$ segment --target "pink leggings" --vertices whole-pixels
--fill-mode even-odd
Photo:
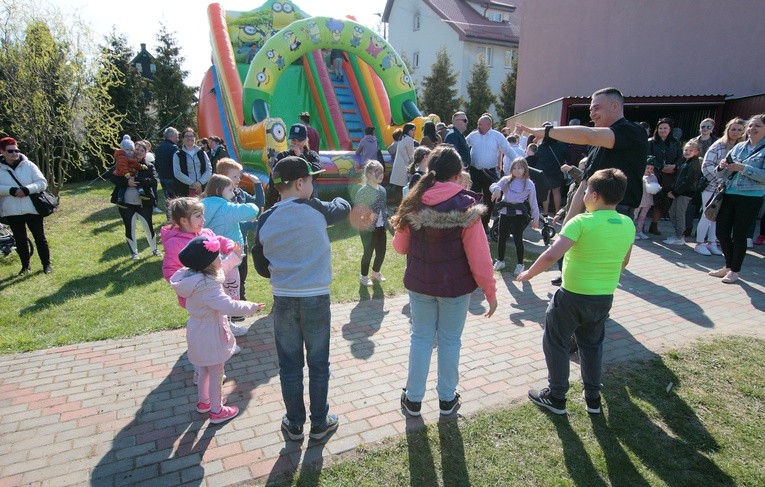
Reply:
[[[635,209],[635,213],[634,217],[636,221],[635,224],[638,233],[642,232],[647,214],[651,207],[642,207],[642,206]]]
[[[222,402],[222,383],[224,368],[224,363],[215,365],[199,367],[198,388],[198,402],[211,405],[211,411],[214,413],[220,413]]]

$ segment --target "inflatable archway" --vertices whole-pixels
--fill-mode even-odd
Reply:
[[[309,52],[324,48],[342,50],[356,55],[371,67],[381,80],[389,96],[392,121],[396,124],[402,124],[422,115],[417,107],[414,85],[405,65],[392,47],[385,40],[367,28],[355,22],[324,17],[314,17],[293,22],[266,41],[251,63],[243,87],[243,113],[246,124],[253,124],[269,118],[269,105],[279,79],[285,68]]]

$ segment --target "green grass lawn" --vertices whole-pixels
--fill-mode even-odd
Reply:
[[[443,420],[423,428],[421,422],[410,419],[410,431],[401,438],[389,440],[381,446],[361,447],[353,457],[317,472],[309,468],[269,481],[269,485],[375,486],[567,486],[571,485],[616,486],[702,486],[765,485],[765,463],[762,451],[765,444],[765,341],[731,336],[700,343],[639,364],[625,364],[607,371],[604,377],[604,415],[587,415],[582,405],[580,385],[569,391],[568,416],[556,416],[525,402],[502,410],[483,412],[472,417]]]
[[[136,229],[141,260],[132,261],[124,238],[124,229],[115,206],[109,203],[112,184],[100,181],[93,185],[71,184],[61,193],[61,210],[46,219],[45,228],[52,255],[53,274],[44,275],[36,253],[31,260],[33,272],[20,278],[16,275],[21,266],[16,253],[0,259],[0,353],[21,352],[86,341],[133,336],[159,330],[185,327],[186,314],[178,305],[174,293],[161,275],[161,258],[152,256],[139,224]],[[333,280],[330,293],[334,302],[348,302],[377,297],[378,288],[360,287],[358,280],[362,248],[358,233],[346,221],[328,229],[332,245]],[[387,296],[405,292],[402,281],[406,258],[392,251],[390,234],[382,272],[389,279],[381,287]],[[269,311],[272,301],[268,281],[257,275],[250,261],[247,289],[248,300],[266,303]],[[157,232],[164,223],[164,215],[155,215],[154,225]],[[526,251],[527,267],[536,257],[536,253]],[[301,240],[300,227],[296,223],[295,238]],[[310,251],[311,242],[302,242],[306,251]],[[515,254],[509,242],[508,256]],[[492,243],[492,253],[496,256],[496,245]]]

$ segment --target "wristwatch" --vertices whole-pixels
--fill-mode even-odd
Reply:
[[[547,125],[544,129],[544,138],[548,138],[549,136],[549,134],[550,130],[554,127],[551,125]]]

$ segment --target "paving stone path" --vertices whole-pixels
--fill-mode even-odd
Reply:
[[[283,413],[271,317],[248,320],[249,334],[238,341],[244,351],[227,362],[225,390],[229,402],[243,409],[239,417],[216,427],[195,411],[196,389],[192,384],[192,368],[186,358],[184,330],[163,332],[127,339],[88,343],[0,357],[0,486],[30,485],[206,485],[218,487],[266,478],[279,472],[300,469],[302,464],[331,463],[343,452],[405,432],[408,425],[397,403],[406,376],[409,324],[407,295],[383,298],[381,288],[375,286],[372,299],[332,306],[330,407],[341,419],[340,429],[325,442],[286,442],[278,427]],[[765,337],[765,260],[762,246],[748,252],[740,284],[726,285],[705,273],[720,266],[722,257],[696,255],[690,246],[668,248],[655,241],[641,241],[634,249],[632,262],[623,276],[607,328],[604,363],[647,358],[669,347],[681,347],[697,337],[723,333]],[[485,304],[479,291],[474,294],[463,339],[459,389],[463,399],[462,416],[522,399],[530,386],[544,385],[546,374],[541,347],[541,320],[554,287],[549,282],[558,272],[549,272],[524,285],[514,283],[511,272],[503,272],[499,281],[499,308],[492,319],[484,319]],[[435,423],[439,417],[433,364],[423,409],[424,422]],[[579,376],[574,363],[572,379]]]

